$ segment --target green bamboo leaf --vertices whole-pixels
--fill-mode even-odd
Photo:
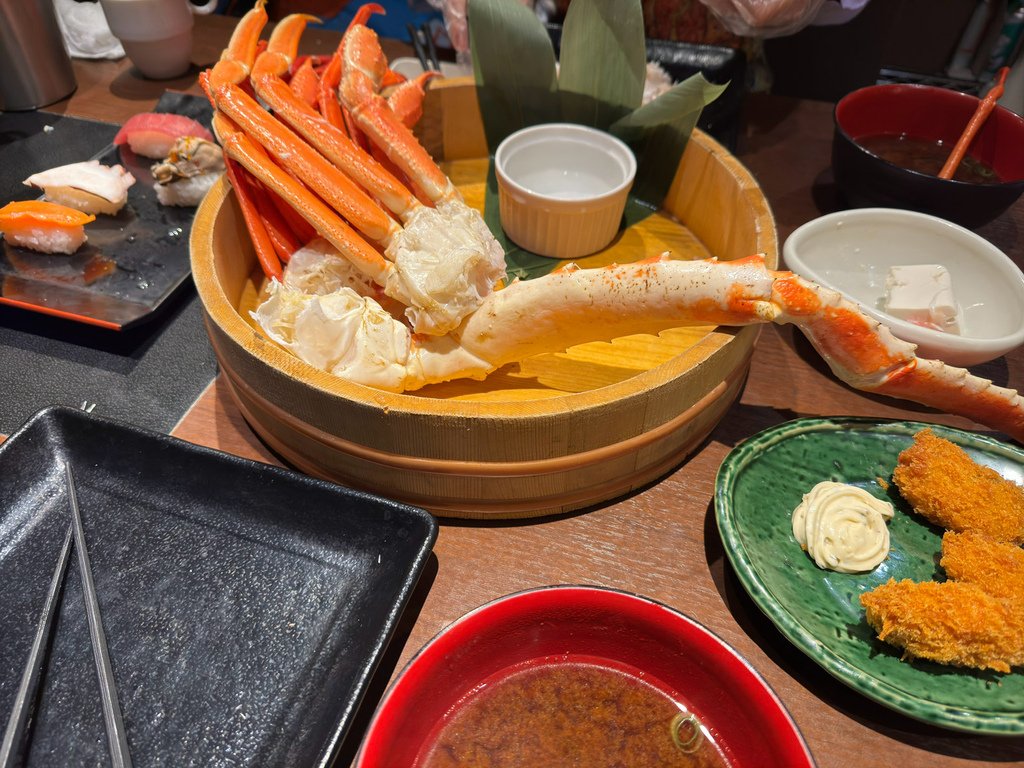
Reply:
[[[646,71],[646,53],[643,14],[639,0],[574,0],[568,7],[562,33],[558,85],[562,98],[562,117],[566,120],[605,129],[616,120],[638,107],[642,100]]]
[[[723,93],[730,83],[716,84],[707,81],[700,72],[676,84],[653,100],[637,108],[631,113],[617,120],[611,127],[611,131],[625,140],[634,130],[652,127],[672,122],[695,113],[699,116],[700,112]]]
[[[699,73],[671,88],[659,97],[612,124],[610,132],[627,142],[637,157],[638,167],[632,193],[636,197],[653,205],[660,205],[668,192],[687,142],[705,106],[713,101],[724,91],[728,84],[719,85],[710,83]]]
[[[557,119],[557,84],[554,50],[548,33],[534,12],[517,0],[469,0],[467,16],[472,57],[480,107],[489,148],[493,152],[503,138],[520,128]]]

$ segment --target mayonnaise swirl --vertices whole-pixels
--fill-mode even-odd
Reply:
[[[794,537],[813,559],[818,567],[844,573],[855,573],[873,570],[884,560],[889,551],[889,532],[885,522],[892,519],[894,511],[891,503],[879,500],[861,488],[831,481],[817,483],[793,512],[792,521]]]

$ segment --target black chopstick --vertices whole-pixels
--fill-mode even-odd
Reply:
[[[72,515],[72,525],[86,607],[86,611],[99,682],[112,768],[128,768],[132,765],[112,671],[87,551],[83,527],[79,510],[72,469],[67,462],[65,468],[67,489]]]
[[[421,29],[427,44],[427,51],[431,68],[435,71],[440,72],[441,67],[434,39],[432,33],[427,25],[423,25]]]
[[[424,45],[420,35],[421,31],[415,27],[412,23],[407,23],[407,31],[409,32],[414,50],[423,70],[426,71],[431,68]]]
[[[59,602],[72,545],[73,527],[69,526],[59,553],[47,596],[37,626],[35,637],[25,667],[0,749],[0,768],[11,768],[21,762],[25,730],[36,700],[43,662],[51,641],[53,624]]]

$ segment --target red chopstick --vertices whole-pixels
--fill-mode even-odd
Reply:
[[[962,160],[971,142],[987,118],[994,109],[999,98],[1003,95],[1005,81],[1009,71],[1009,67],[1004,67],[999,70],[996,83],[979,103],[964,131],[938,175],[940,179],[951,179]]]

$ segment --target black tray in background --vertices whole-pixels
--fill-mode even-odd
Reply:
[[[137,180],[128,191],[128,203],[116,216],[100,215],[86,226],[87,242],[72,255],[46,254],[12,246],[0,238],[0,303],[114,330],[123,330],[151,319],[186,281],[190,274],[189,238],[195,207],[164,206],[158,202],[150,169],[155,160],[134,155],[126,145],[115,147],[110,144],[120,126],[39,112],[22,113],[0,113],[0,166],[4,172],[0,185],[0,204],[38,198],[40,191],[21,182],[31,174],[70,163],[96,159],[106,165],[123,165]],[[206,99],[182,93],[165,92],[153,110],[157,112],[179,114],[196,120],[209,129],[213,111]]]
[[[0,447],[0,526],[0,716],[6,723],[70,513],[64,486],[63,461],[72,463],[96,587],[133,762],[140,766],[329,766],[428,558],[438,527],[425,511],[61,407],[40,412]],[[27,765],[86,765],[109,765],[99,693],[76,563],[72,558],[42,688]]]

